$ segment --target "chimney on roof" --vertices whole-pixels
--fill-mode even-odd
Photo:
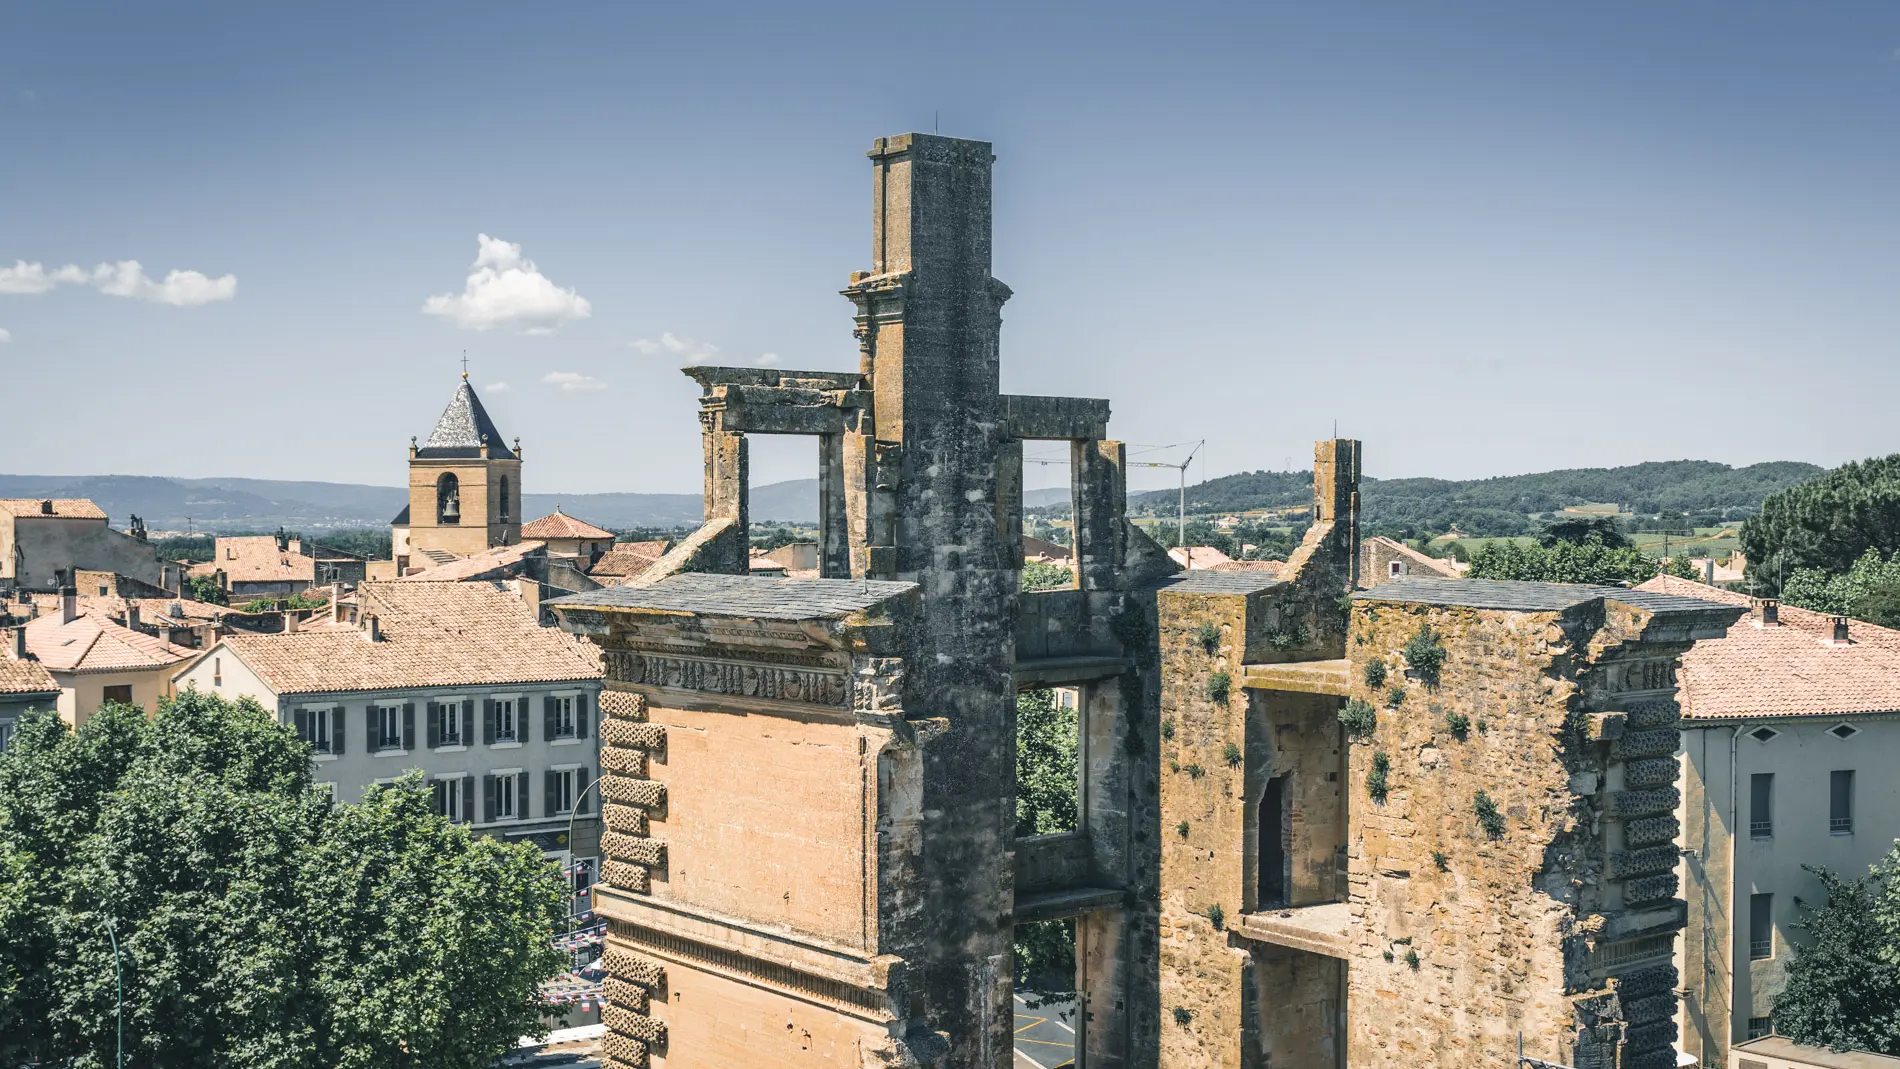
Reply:
[[[1756,626],[1763,627],[1779,626],[1778,611],[1778,600],[1769,598],[1756,598],[1754,602],[1754,613]]]
[[[277,549],[280,553],[288,551],[289,545],[288,537],[281,525],[275,536]]]
[[[167,624],[160,624],[157,628],[157,637],[163,643],[167,645],[171,645],[172,628]]]
[[[1713,586],[1715,582],[1714,574],[1715,570],[1715,561],[1713,556],[1705,557],[1704,570],[1704,580],[1707,585]]]
[[[373,643],[382,641],[379,619],[375,614],[364,614],[362,618],[363,622],[363,631],[366,641]]]
[[[1849,618],[1844,615],[1833,615],[1832,620],[1832,643],[1839,645],[1851,644],[1849,624]]]
[[[139,606],[135,603],[128,601],[126,606],[125,621],[125,626],[130,630],[136,631],[140,629],[141,619]]]
[[[65,575],[59,591],[61,619],[62,625],[71,622],[78,617],[77,592],[69,573]]]
[[[42,515],[51,516],[55,514],[54,504],[52,500],[48,499],[41,502],[40,510]]]
[[[512,580],[516,593],[534,616],[539,619],[539,608],[542,597],[541,583],[531,578],[519,577]]]
[[[297,633],[300,621],[300,611],[287,609],[283,613],[283,631],[287,634]]]
[[[24,625],[11,630],[13,636],[10,648],[13,659],[20,661],[26,661],[32,659],[32,655],[28,652],[26,630]]]

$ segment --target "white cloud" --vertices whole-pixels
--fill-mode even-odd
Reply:
[[[488,384],[484,389],[487,392],[492,394],[513,392],[510,383],[503,381]]]
[[[772,352],[768,352],[763,354],[758,358],[757,363],[762,366],[768,366],[777,365],[781,359],[778,354]]]
[[[71,264],[49,270],[39,263],[20,260],[11,267],[0,267],[0,294],[33,295],[47,293],[60,284],[90,284],[105,294],[182,307],[194,306],[234,298],[237,282],[235,276],[229,274],[213,279],[197,271],[173,270],[160,281],[151,280],[136,259],[98,265],[90,271]]]
[[[550,372],[541,379],[543,383],[557,386],[564,391],[595,391],[607,389],[607,384],[600,380],[575,372]]]
[[[0,328],[0,344],[7,344],[11,342],[12,338],[10,331],[5,328]]]
[[[550,334],[568,321],[589,318],[592,304],[572,289],[561,289],[539,271],[534,262],[521,256],[521,245],[478,234],[478,253],[460,295],[442,294],[429,297],[421,309],[427,314],[446,317],[461,328],[482,331],[499,328],[515,328],[526,334]]]
[[[190,307],[234,298],[237,285],[236,276],[228,274],[214,279],[196,271],[176,270],[168,272],[162,281],[155,282],[146,275],[138,260],[125,260],[112,265],[101,264],[94,269],[91,281],[102,293],[180,307]]]
[[[654,356],[663,354],[681,359],[688,364],[702,364],[717,358],[720,352],[719,346],[664,331],[657,341],[643,338],[630,343],[631,347],[644,354]]]

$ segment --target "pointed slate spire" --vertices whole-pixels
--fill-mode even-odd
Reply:
[[[426,442],[415,454],[421,458],[479,458],[484,441],[490,447],[490,457],[515,457],[465,377]]]

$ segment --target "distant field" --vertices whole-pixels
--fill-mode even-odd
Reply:
[[[1725,558],[1739,548],[1737,525],[1697,528],[1694,535],[1665,535],[1651,532],[1633,533],[1630,537],[1643,552],[1652,556],[1663,555],[1666,545],[1669,556],[1691,551],[1697,554]],[[1515,542],[1521,544],[1533,544],[1538,540],[1528,535],[1505,538],[1490,538],[1438,539],[1437,544],[1441,546],[1454,541],[1470,553],[1475,553],[1483,546],[1497,542]]]
[[[1609,515],[1618,515],[1620,511],[1620,506],[1614,503],[1589,503],[1571,506],[1563,509],[1561,514],[1584,516]]]

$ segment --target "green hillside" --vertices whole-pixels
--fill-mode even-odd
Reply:
[[[1532,516],[1591,504],[1612,503],[1640,516],[1691,514],[1696,522],[1717,523],[1753,514],[1766,496],[1822,474],[1822,467],[1798,462],[1768,462],[1737,468],[1711,461],[1680,460],[1607,468],[1590,468],[1462,481],[1424,478],[1382,480],[1366,478],[1361,486],[1367,528],[1445,532],[1455,524],[1465,534],[1506,536],[1533,529]],[[1203,514],[1304,506],[1310,502],[1311,473],[1259,471],[1220,477],[1188,488],[1188,510]],[[1177,491],[1161,490],[1130,495],[1130,510],[1169,514],[1176,507]]]

